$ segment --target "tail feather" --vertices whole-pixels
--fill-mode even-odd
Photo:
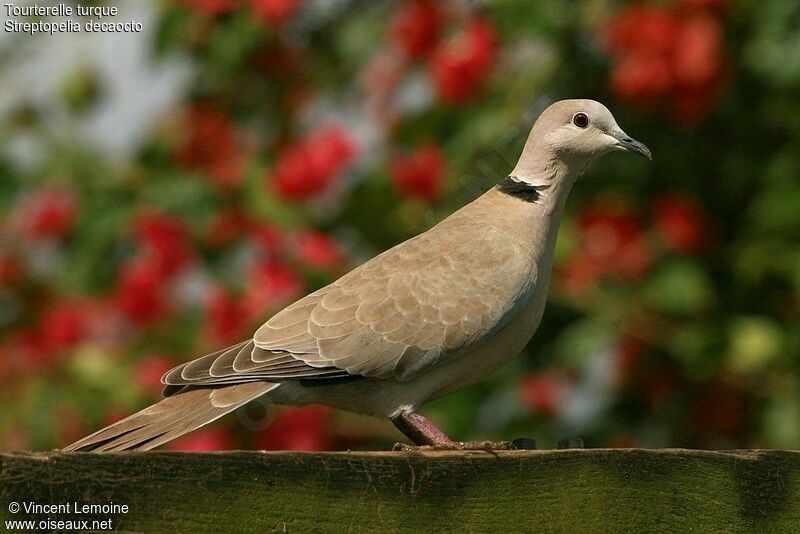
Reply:
[[[188,389],[169,397],[122,420],[98,431],[64,448],[63,451],[97,451],[148,450],[163,444],[205,425],[231,412],[250,401],[278,387],[279,384],[260,382],[249,382],[229,386]]]

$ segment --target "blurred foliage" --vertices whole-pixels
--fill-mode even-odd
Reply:
[[[800,89],[798,4],[793,1],[675,0],[642,3],[490,0],[480,6],[458,1],[411,0],[374,2],[295,0],[184,0],[159,4],[150,62],[186,57],[191,65],[191,82],[169,114],[163,114],[127,159],[53,133],[51,115],[59,108],[76,124],[112,100],[102,74],[81,63],[46,104],[23,98],[3,118],[2,145],[33,138],[38,159],[25,165],[6,152],[0,166],[0,449],[57,447],[158,398],[160,375],[174,364],[241,339],[283,305],[332,280],[357,263],[427,228],[492,185],[512,168],[533,119],[550,101],[585,96],[606,102],[626,130],[652,147],[654,162],[616,155],[604,158],[575,186],[560,233],[550,302],[538,332],[522,356],[483,382],[424,409],[456,438],[511,438],[527,434],[546,447],[565,437],[581,436],[589,446],[800,447],[800,183]],[[399,436],[387,425],[318,408],[273,410],[257,406],[176,445],[193,450],[238,447],[315,449],[384,447]]]

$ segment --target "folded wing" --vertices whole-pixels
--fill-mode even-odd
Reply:
[[[253,339],[182,365],[165,375],[166,395],[188,386],[229,384],[256,381],[341,379],[353,376],[410,380],[422,371],[479,343],[508,322],[518,310],[526,292],[534,282],[533,263],[495,228],[486,224],[457,221],[448,225],[442,224],[379,255],[333,283],[299,300],[274,316],[255,333]]]

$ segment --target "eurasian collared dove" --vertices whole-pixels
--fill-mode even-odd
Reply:
[[[504,181],[427,231],[386,251],[330,284],[302,298],[272,317],[247,341],[178,366],[163,376],[165,399],[64,448],[69,451],[151,449],[198,428],[265,394],[276,404],[301,405],[319,403],[359,413],[388,418],[417,445],[441,448],[460,446],[416,411],[422,404],[474,383],[503,365],[520,352],[535,332],[545,308],[557,232],[567,196],[575,180],[597,156],[622,149],[650,158],[650,150],[623,132],[606,106],[591,100],[564,100],[549,106],[535,122],[516,167]]]

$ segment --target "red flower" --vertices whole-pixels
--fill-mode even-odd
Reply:
[[[559,285],[568,293],[574,296],[580,295],[595,285],[602,276],[605,270],[603,265],[590,256],[579,252],[568,259],[560,268],[558,273]]]
[[[394,186],[401,194],[422,199],[433,203],[441,197],[446,164],[445,156],[437,146],[430,144],[419,148],[409,155],[396,157],[391,163],[389,172]]]
[[[175,366],[173,361],[165,356],[155,354],[151,354],[140,360],[135,364],[134,375],[137,382],[140,385],[146,390],[152,392],[159,392],[163,387],[161,381],[161,377]]]
[[[151,262],[158,266],[161,273],[167,276],[172,275],[187,263],[192,254],[186,229],[181,221],[173,217],[163,214],[148,212],[140,215],[135,222],[135,232],[137,243]]]
[[[619,249],[617,255],[611,265],[616,270],[611,273],[616,274],[624,280],[628,282],[634,282],[638,280],[652,267],[654,260],[649,242],[644,235],[639,235],[637,239],[631,241]]]
[[[607,39],[614,63],[611,75],[611,86],[619,98],[632,104],[651,107],[664,103],[670,106],[680,121],[696,121],[708,115],[722,80],[723,68],[723,35],[720,21],[711,14],[714,0],[690,0],[685,3],[697,4],[691,9],[675,10],[673,6],[635,5],[621,12],[609,27]],[[698,7],[701,3],[709,8]]]
[[[294,241],[294,248],[299,260],[306,266],[312,269],[319,270],[329,270],[336,269],[342,266],[343,262],[343,254],[341,249],[335,241],[327,235],[317,230],[310,229],[302,232],[295,236]]]
[[[705,245],[708,231],[705,217],[700,206],[690,198],[674,194],[664,194],[659,196],[653,201],[652,214],[655,228],[664,240],[673,251],[680,254],[693,254],[702,251]]]
[[[207,238],[209,245],[215,248],[222,248],[234,242],[245,234],[250,224],[249,217],[243,212],[235,208],[226,210],[216,214],[210,226]]]
[[[462,104],[473,98],[481,89],[489,75],[497,55],[498,41],[494,26],[487,19],[475,19],[469,23],[454,41],[440,46],[434,51],[431,60],[432,77],[441,101],[453,104]]]
[[[564,401],[568,385],[561,373],[550,371],[534,372],[528,374],[521,383],[518,390],[522,402],[531,410],[547,418],[553,417]]]
[[[258,444],[262,449],[271,450],[290,450],[313,451],[326,450],[332,448],[333,440],[329,426],[330,409],[323,406],[312,406],[301,408],[287,408],[280,411],[272,425],[259,436]]]
[[[608,45],[613,52],[622,53],[634,50],[658,54],[669,54],[673,51],[675,34],[679,31],[681,22],[676,13],[660,5],[642,4],[632,6],[622,11],[611,24],[608,33]]]
[[[21,273],[21,270],[18,261],[13,257],[0,254],[0,286],[8,285],[18,279]]]
[[[284,148],[278,156],[272,175],[277,193],[284,197],[291,199],[308,198],[326,189],[336,177],[352,160],[356,151],[354,142],[343,128],[335,125],[326,127],[295,144]]]
[[[706,86],[713,83],[722,70],[722,29],[719,21],[710,16],[702,15],[689,18],[684,23],[676,38],[674,53],[674,66],[677,83],[683,86],[690,87]]]
[[[19,208],[19,218],[22,228],[23,234],[30,239],[57,239],[64,238],[74,226],[77,213],[77,198],[72,192],[61,188],[51,188],[37,191],[23,199]]]
[[[187,169],[205,173],[218,185],[225,190],[233,189],[239,186],[244,176],[245,166],[245,155],[239,146],[239,135],[236,127],[225,114],[206,102],[196,105],[189,110],[184,119],[184,127],[189,135],[178,145],[175,155],[177,162]]]
[[[163,273],[160,265],[151,261],[137,259],[126,264],[121,272],[116,291],[116,302],[123,314],[136,324],[142,326],[148,326],[152,325],[164,317],[168,309],[168,303]]]
[[[275,309],[278,305],[285,304],[298,296],[303,288],[303,282],[299,275],[285,266],[273,261],[259,264],[251,274],[247,292],[244,296],[242,303],[247,313],[248,321],[263,320],[264,316]]]
[[[638,222],[625,206],[598,205],[583,208],[579,218],[581,231],[579,247],[559,270],[558,277],[567,292],[577,295],[588,289],[606,275],[615,275],[629,282],[637,281],[650,269],[654,260],[648,241],[644,233],[640,230]]]
[[[283,241],[283,235],[282,231],[273,225],[262,223],[253,223],[248,230],[250,240],[257,247],[261,257],[266,258],[273,258],[279,255],[281,245]]]
[[[371,116],[383,126],[390,130],[397,118],[396,102],[393,97],[396,90],[406,73],[409,64],[404,57],[398,54],[386,53],[380,53],[373,57],[365,67],[362,72],[360,83],[368,98],[367,106],[371,109]]]
[[[583,252],[604,268],[605,272],[618,275],[629,281],[633,281],[639,278],[651,267],[653,260],[646,238],[639,228],[639,223],[624,206],[593,206],[583,210],[580,220],[581,226]]]
[[[265,23],[274,27],[278,27],[293,15],[298,9],[300,4],[299,0],[251,0],[251,8],[254,14]]]
[[[29,328],[14,332],[10,337],[5,349],[8,353],[8,361],[11,362],[11,367],[21,370],[23,372],[36,372],[42,370],[49,365],[52,361],[54,353],[48,349],[46,338],[42,334],[40,329]]]
[[[184,4],[200,13],[209,16],[215,16],[222,15],[234,9],[239,4],[239,0],[182,0]]]
[[[232,444],[231,439],[227,432],[223,428],[216,427],[214,428],[205,428],[197,430],[171,443],[167,446],[167,450],[189,452],[203,452],[227,450],[231,448]]]
[[[434,0],[406,0],[399,7],[395,13],[391,26],[391,39],[408,56],[415,59],[424,58],[436,46],[442,29],[444,18],[441,8]]]
[[[87,311],[85,306],[79,302],[64,301],[48,307],[45,311],[40,324],[40,331],[46,347],[51,351],[58,352],[71,348],[80,342],[87,333]]]
[[[207,306],[208,321],[207,326],[207,335],[215,345],[225,345],[238,339],[243,333],[243,328],[247,326],[249,317],[246,309],[239,300],[226,290],[222,288],[215,288],[211,294]]]
[[[673,87],[674,79],[671,58],[675,40],[675,34],[680,30],[681,20],[675,13],[661,6],[647,5],[635,5],[622,12],[611,25],[608,36],[609,47],[617,56],[611,79],[612,86],[619,97],[632,103],[649,104],[665,95]]]
[[[674,82],[672,69],[668,59],[661,55],[644,52],[632,52],[623,56],[616,64],[611,75],[611,81],[612,87],[618,97],[633,104],[642,105],[648,105],[661,98],[672,89]]]

